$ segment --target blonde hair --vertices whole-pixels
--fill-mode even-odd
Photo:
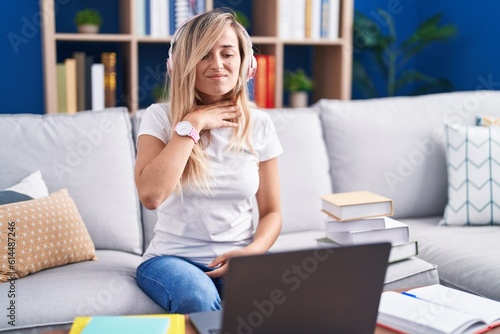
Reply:
[[[225,95],[227,99],[235,101],[240,107],[242,116],[234,120],[239,125],[234,130],[230,140],[229,149],[240,151],[246,148],[253,152],[250,140],[250,118],[247,83],[247,77],[253,56],[252,43],[244,27],[237,22],[233,13],[220,10],[213,10],[192,18],[182,25],[175,34],[171,42],[169,75],[170,79],[169,90],[170,114],[172,127],[179,122],[192,110],[196,103],[202,102],[195,88],[196,70],[197,65],[224,33],[227,28],[233,28],[237,36],[241,61],[238,80],[236,86]],[[208,163],[201,139],[194,147],[187,162],[177,189],[182,192],[182,185],[187,184],[193,185],[205,193],[210,193]],[[203,131],[202,136],[210,136],[209,131]]]

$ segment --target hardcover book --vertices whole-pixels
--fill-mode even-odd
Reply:
[[[321,196],[322,202],[322,210],[331,216],[339,220],[352,220],[356,219],[380,216],[390,216],[394,215],[393,202],[391,199],[384,196],[367,191],[354,191],[352,192],[345,192],[337,193]]]
[[[406,224],[389,217],[385,217],[385,228],[376,230],[341,231],[339,232],[334,231],[326,232],[326,236],[330,239],[342,245],[351,245],[367,243],[382,242],[389,242],[393,245],[403,244],[409,242],[409,226]]]
[[[392,245],[388,261],[388,263],[392,263],[404,260],[414,256],[418,255],[418,241],[409,241],[411,242],[396,245]],[[319,247],[341,247],[342,245],[337,243],[326,237],[317,239],[317,243]]]
[[[334,232],[349,231],[370,230],[385,229],[385,217],[378,217],[364,218],[353,220],[345,221],[341,221],[329,216],[325,220],[325,231],[330,232]]]

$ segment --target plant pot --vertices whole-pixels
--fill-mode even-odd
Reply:
[[[96,25],[79,25],[78,28],[78,32],[81,33],[86,33],[95,34],[99,32],[100,27]]]
[[[308,96],[307,92],[297,92],[293,93],[289,93],[289,106],[292,108],[300,108],[307,107],[308,103]]]

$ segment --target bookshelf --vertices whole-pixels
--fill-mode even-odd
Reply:
[[[284,40],[279,37],[279,3],[288,0],[251,0],[252,16],[252,40],[256,49],[261,53],[276,55],[276,84],[275,101],[276,107],[284,107],[283,75],[287,46],[303,46],[312,48],[312,76],[315,82],[315,86],[312,96],[313,102],[323,98],[347,100],[351,98],[352,38],[352,29],[354,0],[340,0],[339,39],[314,39]],[[141,82],[139,64],[139,58],[147,45],[164,45],[167,51],[171,37],[162,38],[147,36],[140,36],[135,33],[135,0],[118,0],[119,29],[117,33],[84,34],[73,32],[57,32],[56,27],[56,17],[59,4],[54,0],[40,0],[40,4],[43,21],[42,51],[43,55],[45,108],[45,113],[57,113],[57,95],[56,68],[58,53],[62,48],[77,49],[76,45],[94,45],[100,43],[114,43],[121,67],[116,69],[119,75],[118,84],[121,90],[120,100],[132,112],[145,107],[141,103],[140,94]],[[214,0],[205,0],[206,10],[214,9]],[[216,7],[219,1],[215,1]]]

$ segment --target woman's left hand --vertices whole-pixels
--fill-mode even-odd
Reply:
[[[243,256],[252,254],[251,249],[243,248],[244,249],[239,249],[227,252],[220,255],[215,258],[212,262],[208,264],[208,266],[216,269],[205,273],[212,278],[221,277],[227,273],[228,267],[228,263],[231,258],[237,256]]]

